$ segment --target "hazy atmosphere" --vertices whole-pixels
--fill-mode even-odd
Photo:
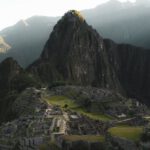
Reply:
[[[0,18],[1,22],[0,26],[0,30],[8,26],[12,25],[21,19],[25,19],[32,16],[36,15],[51,16],[56,16],[63,15],[67,10],[74,9],[81,10],[95,7],[98,5],[106,2],[110,0],[0,0]],[[128,1],[126,0],[120,0],[118,1],[124,2]],[[133,2],[136,0],[127,0]]]

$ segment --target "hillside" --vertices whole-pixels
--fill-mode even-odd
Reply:
[[[13,113],[12,112],[12,105],[15,100],[18,96],[26,87],[30,87],[38,85],[38,80],[37,80],[30,74],[24,71],[22,67],[17,63],[17,61],[12,58],[8,58],[1,62],[0,65],[0,123],[2,123],[4,121],[8,121],[12,119],[17,116]]]
[[[108,38],[113,40],[118,43],[127,43],[138,46],[148,48],[150,48],[149,40],[150,36],[149,30],[150,22],[148,18],[149,18],[150,12],[150,1],[148,0],[138,0],[134,3],[129,2],[129,1],[122,3],[117,0],[111,0],[101,5],[96,7],[96,8],[89,10],[82,11],[82,12],[86,19],[88,23],[92,25],[104,38]]]
[[[3,38],[8,46],[9,44],[10,46],[9,51],[5,51],[5,54],[0,54],[0,60],[2,60],[6,58],[7,57],[12,57],[18,61],[21,66],[25,67],[31,63],[36,59],[40,56],[39,55],[41,52],[46,40],[48,39],[49,34],[52,30],[53,27],[56,22],[57,18],[46,17],[42,16],[35,16],[26,20],[22,20],[15,24],[14,26],[10,27],[7,28],[1,31],[0,34]]]

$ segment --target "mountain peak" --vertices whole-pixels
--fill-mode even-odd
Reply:
[[[0,86],[0,90],[2,89],[6,89],[4,88],[8,89],[10,84],[9,84],[11,80],[21,72],[22,72],[22,68],[21,67],[16,60],[15,60],[11,57],[6,58],[4,61],[3,60],[0,64],[0,81],[1,85]]]
[[[84,21],[86,20],[84,18],[79,11],[75,10],[71,10],[66,13],[65,14],[63,18],[63,19],[67,19],[66,18],[70,20],[70,21],[74,21],[78,20],[83,22]]]
[[[3,72],[5,75],[8,73],[8,75],[12,72],[16,73],[15,74],[19,72],[17,71],[21,72],[19,71],[23,69],[21,67],[15,59],[11,57],[9,57],[7,58],[0,63],[0,70],[1,74],[0,74],[1,76]]]
[[[25,20],[21,19],[17,24],[18,26],[25,27],[29,26],[29,25]]]
[[[67,52],[73,39],[76,33],[77,35],[78,33],[78,31],[82,29],[83,30],[87,30],[85,31],[87,34],[87,31],[91,30],[92,33],[93,31],[94,30],[90,28],[92,27],[89,27],[85,20],[79,12],[75,10],[71,10],[64,14],[64,15],[57,23],[54,27],[54,28],[46,45],[46,47],[49,47],[49,50],[46,50],[42,52],[42,57],[46,59],[47,59],[53,50],[54,54],[56,51],[60,53],[63,53],[63,50]],[[61,43],[60,41],[61,39]],[[55,42],[55,46],[54,44]]]
[[[7,57],[6,59],[1,62],[1,64],[8,64],[13,63],[14,64],[18,64],[16,60],[13,60],[15,59],[11,57]]]
[[[72,10],[64,15],[58,22],[55,26],[45,46],[41,55],[40,59],[32,64],[29,68],[34,74],[39,76],[42,81],[46,83],[50,83],[54,81],[61,81],[83,85],[90,85],[106,87],[111,87],[116,88],[114,81],[115,76],[109,76],[110,72],[113,74],[110,67],[103,42],[103,40],[96,30],[89,26],[79,12]]]

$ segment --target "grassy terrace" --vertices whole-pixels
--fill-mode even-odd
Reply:
[[[113,127],[108,130],[109,133],[113,136],[125,138],[133,141],[138,141],[140,138],[143,131],[143,128],[141,127],[137,127],[123,126],[116,126],[118,127]]]
[[[99,136],[93,135],[65,135],[64,138],[65,140],[70,141],[78,141],[79,140],[93,142],[104,142],[105,140],[104,136],[100,136],[99,134]]]
[[[78,112],[89,117],[89,118],[94,119],[100,120],[107,121],[112,119],[112,117],[107,115],[101,114],[97,114],[89,112],[86,111],[83,107],[79,107],[74,101],[64,96],[53,96],[48,99],[47,100],[47,101],[49,104],[58,105],[62,108],[64,108],[64,107],[67,103],[67,108],[68,108],[76,112]]]
[[[105,142],[105,137],[100,135],[96,136],[97,135],[66,135],[62,137],[67,141],[73,141],[71,142],[76,141],[78,141],[83,140],[81,141],[96,142],[101,142],[101,143]],[[48,142],[48,143],[40,145],[39,149],[42,150],[46,150],[50,149],[55,150],[60,150],[60,148],[55,144],[57,143]]]

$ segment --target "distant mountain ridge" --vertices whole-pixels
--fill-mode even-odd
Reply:
[[[150,0],[139,0],[135,3],[128,2],[122,3],[116,0],[110,0],[110,1],[94,8],[95,9],[85,10],[81,12],[85,18],[87,22],[93,26],[104,38],[109,38],[113,40],[118,43],[127,43],[141,47],[150,48],[150,43],[149,41],[150,37],[149,26],[150,28],[150,23],[149,19],[150,15]],[[0,36],[4,39],[5,43],[10,46],[9,51],[5,51],[5,48],[3,47],[3,53],[0,54],[0,61],[4,60],[7,57],[13,57],[18,61],[21,66],[26,67],[39,57],[42,51],[43,46],[54,26],[60,17],[51,17],[39,16],[35,16],[26,20],[22,20],[15,25],[11,27],[7,28],[0,32]]]
[[[0,32],[1,37],[2,36],[6,43],[10,45],[11,47],[8,51],[0,55],[0,60],[2,60],[6,58],[7,57],[12,57],[18,61],[21,66],[25,67],[31,63],[36,59],[40,56],[39,55],[41,52],[46,40],[48,39],[49,34],[51,31],[57,19],[55,18],[40,16],[35,16],[26,20],[22,20],[20,21],[15,25],[11,27],[5,29]]]
[[[148,0],[137,0],[135,3],[127,2],[122,3],[117,0],[110,0],[110,1],[93,9],[85,11],[82,12],[86,19],[88,23],[93,25],[94,29],[95,27],[99,33],[105,38],[109,38],[119,43],[127,43],[138,46],[148,48],[150,48],[149,40],[150,34],[149,30],[150,22],[148,18],[149,18],[150,14],[150,1]]]

